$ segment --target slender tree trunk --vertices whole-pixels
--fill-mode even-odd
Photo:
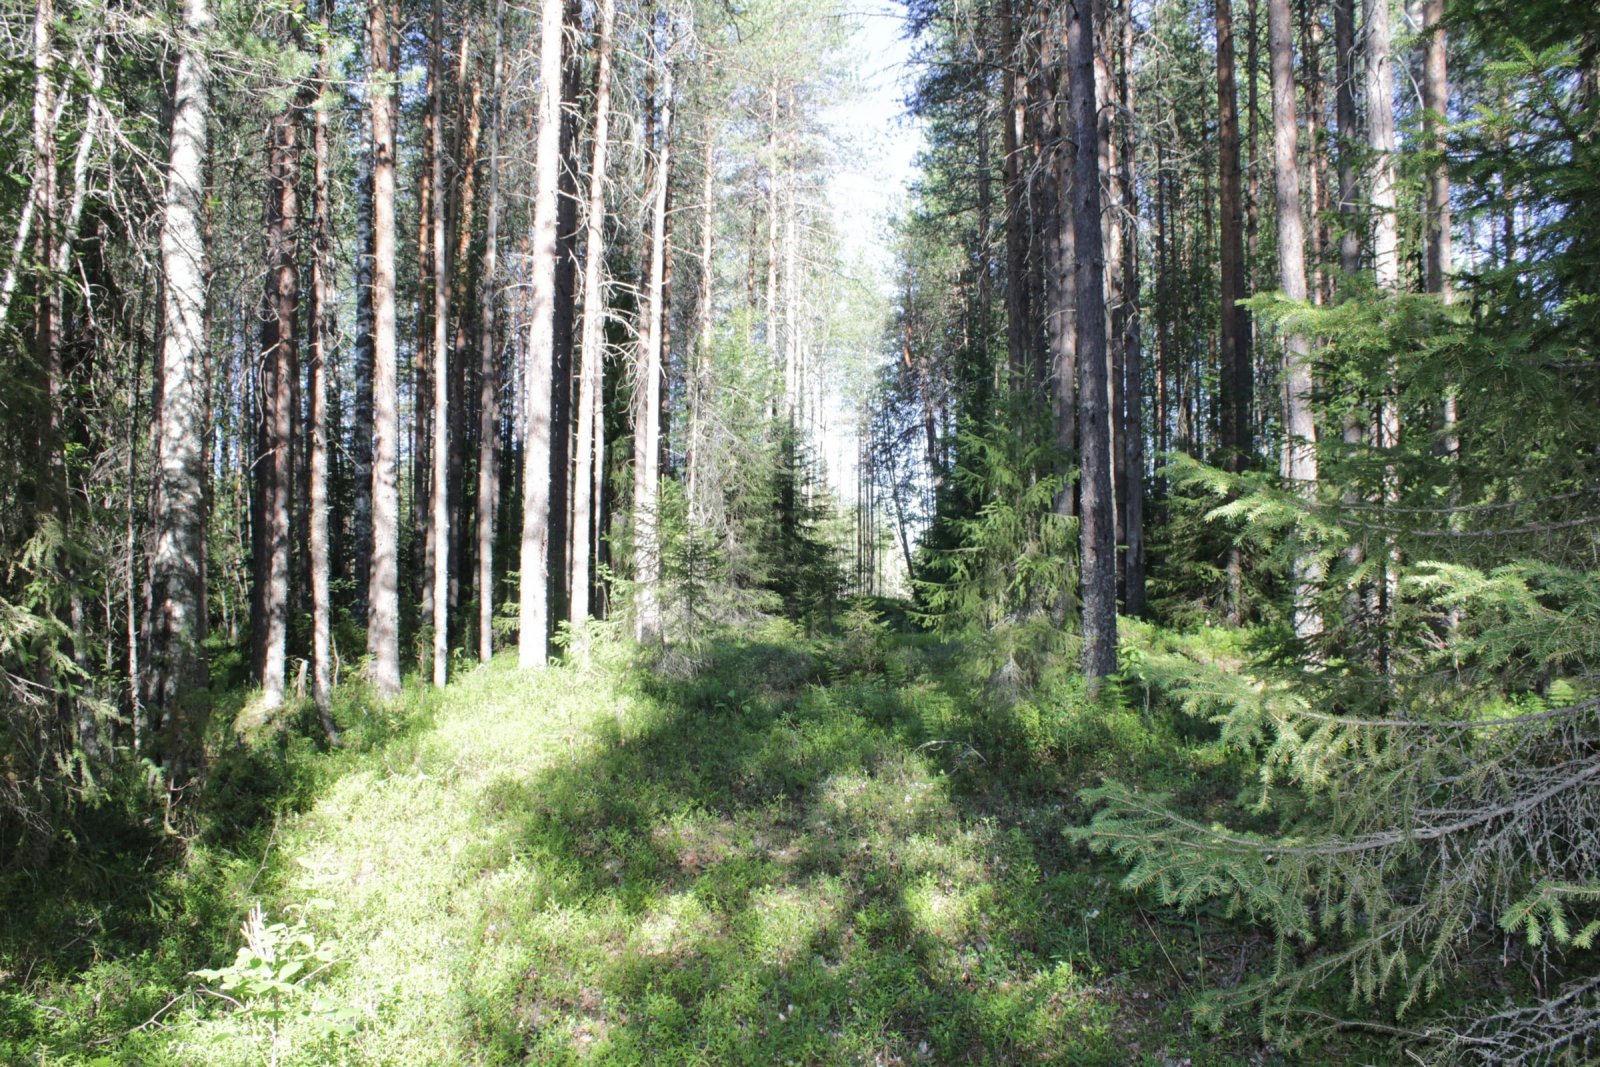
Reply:
[[[192,756],[208,681],[207,661],[201,649],[207,622],[204,560],[207,523],[203,440],[208,419],[205,318],[208,259],[204,232],[207,88],[207,72],[201,38],[211,19],[205,0],[186,0],[179,43],[161,244],[163,311],[155,453],[146,650],[140,692],[150,718],[153,755],[165,765],[175,781],[183,779]],[[133,626],[129,627],[129,671],[141,675]]]
[[[354,343],[355,397],[351,441],[351,460],[353,471],[353,506],[351,519],[353,539],[354,618],[365,621],[368,611],[368,593],[372,555],[373,387],[373,160],[369,145],[358,178],[359,195],[357,244],[359,252],[356,275],[356,327]]]
[[[472,304],[475,276],[471,264],[477,205],[478,168],[482,122],[483,80],[470,64],[476,21],[475,16],[462,31],[456,83],[461,102],[457,134],[458,193],[447,216],[451,254],[451,312],[454,320],[449,411],[451,426],[448,472],[448,506],[450,511],[448,598],[447,621],[453,622],[460,603],[463,580],[472,584],[472,557],[465,544],[468,523],[464,522],[465,472],[473,418],[469,408],[468,373],[474,342],[474,323],[481,320],[481,311]]]
[[[58,288],[48,269],[54,260],[57,234],[56,197],[58,176],[55,137],[58,116],[53,33],[55,17],[54,0],[37,0],[33,28],[34,60],[34,94],[31,129],[32,169],[29,197],[33,212],[35,302],[33,307],[34,355],[44,407],[38,426],[39,455],[44,461],[43,479],[37,486],[38,511],[61,518],[65,500],[65,468],[61,452],[59,391],[60,387],[60,361]]]
[[[688,514],[691,524],[699,522],[704,514],[701,498],[703,487],[700,469],[703,460],[701,442],[703,427],[702,407],[709,388],[714,324],[714,255],[716,130],[708,123],[704,136],[702,171],[700,249],[701,268],[697,335],[694,347],[694,362],[689,371],[687,386],[689,428],[686,448],[685,475]]]
[[[314,699],[329,738],[337,737],[329,712],[332,682],[330,550],[329,546],[329,488],[330,421],[328,411],[328,385],[333,327],[333,221],[332,217],[328,102],[331,50],[329,35],[332,0],[322,0],[320,15],[323,33],[316,85],[318,97],[314,111],[313,144],[314,184],[314,250],[311,267],[309,330],[310,358],[309,543],[313,630],[312,682]]]
[[[1273,107],[1273,133],[1281,289],[1290,300],[1305,301],[1308,295],[1304,259],[1304,235],[1298,172],[1298,137],[1294,78],[1293,23],[1288,0],[1268,0],[1268,7]],[[1283,375],[1285,406],[1285,434],[1282,475],[1300,492],[1310,498],[1317,486],[1316,432],[1311,409],[1312,384],[1308,342],[1302,334],[1292,334],[1285,339]],[[1297,636],[1305,640],[1321,632],[1322,621],[1314,600],[1322,569],[1313,554],[1302,553],[1294,565],[1294,625]]]
[[[429,103],[422,115],[421,156],[417,178],[418,187],[416,249],[417,281],[416,291],[417,307],[414,326],[415,348],[412,367],[413,387],[410,505],[413,527],[421,532],[420,566],[410,579],[420,584],[414,591],[421,601],[420,622],[424,628],[431,626],[434,618],[434,514],[431,506],[434,391],[434,330],[433,326],[435,265],[432,235],[432,221],[436,197],[434,193],[434,160],[439,157],[442,131],[434,118],[433,100],[439,92],[439,74],[429,52],[426,97]]]
[[[1439,295],[1446,304],[1453,303],[1453,257],[1449,170],[1443,157],[1444,147],[1443,127],[1448,121],[1449,91],[1447,56],[1447,37],[1443,22],[1443,0],[1424,0],[1423,29],[1425,44],[1423,95],[1426,113],[1425,128],[1432,148],[1442,156],[1429,174],[1427,189],[1427,239],[1428,243],[1427,290]],[[1443,400],[1444,450],[1447,458],[1453,461],[1460,459],[1461,443],[1457,432],[1458,402],[1456,387],[1452,384],[1446,388]],[[1459,488],[1452,490],[1453,498],[1459,496]]]
[[[450,415],[449,410],[449,287],[450,267],[446,234],[446,188],[444,179],[443,108],[444,87],[443,52],[443,0],[433,0],[433,23],[431,45],[433,138],[431,235],[433,312],[432,319],[432,431],[430,505],[431,515],[428,529],[432,542],[431,576],[433,613],[432,676],[434,687],[445,686],[448,671],[450,507],[449,494]]]
[[[769,119],[767,149],[767,225],[766,248],[767,280],[765,292],[766,314],[766,340],[771,364],[774,369],[779,367],[781,360],[778,324],[778,230],[779,222],[778,177],[779,157],[778,144],[779,98],[778,87],[775,82],[769,89]]]
[[[591,583],[591,530],[598,534],[602,493],[604,428],[602,402],[606,300],[604,281],[604,220],[609,126],[612,38],[615,15],[614,0],[600,0],[596,44],[597,58],[593,144],[586,222],[580,367],[580,387],[574,487],[574,517],[570,619],[575,625],[589,616]]]
[[[558,249],[554,319],[554,357],[552,375],[550,503],[550,619],[566,619],[570,613],[571,487],[574,428],[573,409],[574,380],[573,366],[578,275],[578,98],[581,86],[582,62],[576,47],[566,53],[563,66],[559,187],[557,205]],[[578,0],[569,0],[566,12],[566,38],[575,41],[581,30],[581,14]]]
[[[1216,0],[1215,14],[1219,128],[1218,150],[1220,203],[1220,281],[1221,445],[1223,467],[1234,472],[1245,470],[1252,447],[1252,412],[1253,367],[1250,355],[1250,331],[1247,311],[1238,303],[1247,295],[1244,250],[1244,208],[1241,185],[1239,129],[1231,0]],[[1238,545],[1230,543],[1227,550],[1228,620],[1237,626],[1243,618],[1242,559]]]
[[[1443,296],[1448,303],[1452,296],[1451,276],[1453,269],[1449,171],[1443,156],[1444,147],[1443,129],[1448,120],[1449,88],[1447,58],[1447,37],[1443,22],[1443,0],[1423,0],[1423,31],[1425,52],[1423,67],[1423,105],[1427,113],[1424,124],[1430,147],[1442,156],[1429,173],[1427,188],[1427,290]],[[1454,408],[1453,392],[1447,399],[1447,407]]]
[[[1078,395],[1082,498],[1081,537],[1082,666],[1092,693],[1097,693],[1103,680],[1116,670],[1116,572],[1111,461],[1111,432],[1108,403],[1104,244],[1101,221],[1100,157],[1095,85],[1095,37],[1100,5],[1093,0],[1075,0],[1067,29],[1066,49],[1070,72],[1068,88],[1075,144],[1072,218],[1078,259],[1076,270],[1076,345],[1080,377]]]
[[[786,170],[785,224],[783,250],[784,262],[783,280],[784,292],[784,385],[785,407],[788,428],[792,435],[796,430],[803,406],[803,386],[800,369],[799,322],[799,269],[798,212],[796,198],[796,177],[793,144],[790,140]],[[789,101],[789,112],[794,113],[794,102],[792,94]]]
[[[658,52],[654,61],[660,65],[661,99],[654,164],[654,186],[650,192],[652,208],[650,259],[645,285],[646,305],[637,382],[639,397],[635,405],[635,477],[633,499],[635,539],[635,637],[641,641],[657,640],[660,635],[660,608],[658,584],[660,579],[659,498],[661,417],[661,379],[664,351],[667,214],[673,95],[673,71],[664,53]]]
[[[1047,336],[1049,340],[1056,450],[1064,457],[1077,456],[1077,317],[1075,307],[1077,257],[1072,196],[1073,169],[1070,102],[1063,98],[1069,85],[1064,77],[1055,35],[1064,28],[1055,22],[1064,15],[1053,14],[1046,36],[1045,59],[1047,66],[1046,106],[1042,120],[1048,154],[1043,171],[1050,191],[1047,200],[1050,210],[1044,250],[1047,272],[1045,295]],[[1076,495],[1071,481],[1064,483],[1055,500],[1056,514],[1068,517],[1076,513]]]
[[[489,116],[488,185],[486,209],[486,235],[481,271],[479,361],[479,427],[476,506],[476,597],[478,608],[479,662],[488,663],[493,656],[493,626],[495,602],[494,563],[495,523],[499,493],[499,465],[496,453],[499,417],[497,302],[499,294],[498,255],[500,167],[500,136],[502,109],[502,46],[505,0],[495,0],[493,31]]]
[[[1220,320],[1222,411],[1221,444],[1225,468],[1236,472],[1244,469],[1252,448],[1252,407],[1253,369],[1250,357],[1250,333],[1248,312],[1238,304],[1247,294],[1243,234],[1244,212],[1241,186],[1240,149],[1231,6],[1230,0],[1216,0],[1216,16],[1219,123],[1218,156],[1219,161],[1221,293]],[[1238,559],[1236,550],[1230,552],[1230,577],[1236,574]],[[1237,600],[1230,609],[1237,622]]]
[[[1398,225],[1395,156],[1397,144],[1395,127],[1393,71],[1389,0],[1367,0],[1367,30],[1365,38],[1365,83],[1368,124],[1368,148],[1371,155],[1370,172],[1370,199],[1373,211],[1373,264],[1378,288],[1385,293],[1397,293],[1399,286]]]
[[[523,514],[520,563],[519,662],[524,670],[544,668],[549,658],[549,544],[551,521],[551,404],[555,351],[555,302],[557,290],[558,206],[563,68],[564,0],[542,0],[540,23],[540,56],[535,155],[536,177],[529,291],[531,305],[524,383],[526,433],[524,437]]]
[[[1340,256],[1341,272],[1347,279],[1360,271],[1359,213],[1356,170],[1354,161],[1359,140],[1353,73],[1355,38],[1354,0],[1333,0],[1335,46],[1335,115],[1340,141],[1338,157],[1339,208],[1343,224],[1340,237]]]
[[[1138,226],[1129,223],[1124,230],[1123,271],[1124,387],[1123,416],[1126,427],[1123,456],[1118,466],[1124,483],[1122,495],[1126,509],[1124,521],[1124,612],[1130,616],[1142,615],[1145,607],[1144,492],[1143,358],[1141,322]],[[1121,112],[1123,117],[1119,176],[1123,202],[1132,219],[1138,219],[1138,181],[1135,137],[1134,30],[1131,10],[1121,19]]]
[[[1424,0],[1422,25],[1424,41],[1423,85],[1424,127],[1432,148],[1441,155],[1427,179],[1427,288],[1447,305],[1454,300],[1452,277],[1454,269],[1452,244],[1449,170],[1443,155],[1445,147],[1443,129],[1448,120],[1449,94],[1446,33],[1443,23],[1443,0]],[[1443,449],[1446,461],[1455,464],[1461,460],[1461,440],[1458,430],[1459,415],[1457,386],[1453,381],[1446,384],[1442,401]],[[1460,506],[1460,473],[1451,471],[1450,505]],[[1459,624],[1460,610],[1452,606],[1447,612],[1447,627],[1453,632]]]
[[[266,259],[268,266],[261,334],[262,388],[260,400],[260,445],[256,470],[261,526],[261,554],[255,561],[256,599],[260,607],[256,631],[258,678],[266,707],[280,707],[284,698],[286,666],[291,526],[290,511],[294,477],[294,384],[297,373],[297,330],[299,285],[298,254],[295,224],[298,217],[298,155],[293,103],[269,120],[267,156]]]
[[[1004,187],[1007,267],[1006,288],[1007,339],[1011,389],[1020,390],[1028,379],[1027,369],[1032,357],[1030,352],[1031,294],[1027,269],[1028,220],[1024,208],[1024,186],[1022,178],[1022,144],[1026,118],[1025,102],[1018,95],[1019,59],[1013,0],[999,0],[1003,126],[1003,183]]]
[[[1366,0],[1367,23],[1365,39],[1365,88],[1370,164],[1370,199],[1373,217],[1373,265],[1377,289],[1384,295],[1395,295],[1400,289],[1398,230],[1398,210],[1392,43],[1389,0]],[[1386,505],[1397,505],[1399,498],[1399,473],[1392,456],[1399,443],[1400,425],[1395,362],[1389,359],[1373,441],[1384,455],[1383,498]],[[1387,621],[1398,589],[1397,551],[1392,537],[1384,537],[1382,576],[1378,590],[1377,616],[1380,623]],[[1380,640],[1379,669],[1387,669],[1389,642],[1386,635]]]
[[[1123,288],[1124,216],[1125,212],[1119,175],[1121,166],[1119,137],[1121,117],[1117,115],[1116,78],[1116,51],[1120,43],[1121,10],[1102,0],[1096,33],[1096,106],[1098,119],[1104,253],[1105,302],[1107,313],[1107,398],[1111,433],[1110,468],[1117,599],[1122,600],[1125,576],[1125,553],[1126,483],[1123,475],[1127,430],[1125,415],[1125,339],[1124,326],[1127,310]]]
[[[395,258],[395,161],[393,65],[389,6],[385,0],[371,0],[369,7],[369,69],[368,102],[372,137],[373,223],[373,369],[372,544],[369,586],[368,644],[371,682],[382,697],[393,697],[400,689],[398,554],[399,496],[397,477],[399,428],[397,376]]]

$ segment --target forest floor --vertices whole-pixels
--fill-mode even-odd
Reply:
[[[804,1064],[1025,1063],[1169,1065],[1298,1062],[1240,1031],[1218,1037],[1191,1026],[1193,998],[1259,967],[1271,946],[1260,934],[1143,905],[1117,887],[1120,872],[1062,838],[1062,827],[1084,817],[1074,793],[1107,773],[1145,777],[1164,790],[1232,792],[1240,779],[1213,741],[1164,729],[1134,708],[997,698],[951,646],[922,636],[807,641],[781,623],[761,632],[642,659],[637,649],[607,641],[531,678],[506,657],[462,674],[441,696],[417,689],[389,708],[342,703],[343,749],[324,752],[305,719],[264,725],[243,710],[231,753],[220,757],[187,848],[147,828],[78,855],[65,873],[5,883],[0,918],[0,1060],[44,1064],[440,1064],[469,1063]],[[257,904],[261,917],[247,937],[238,923]],[[1329,1048],[1304,1063],[1345,1058]]]

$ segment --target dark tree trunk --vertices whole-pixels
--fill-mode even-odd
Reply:
[[[1075,144],[1071,215],[1078,258],[1076,270],[1076,345],[1079,368],[1078,404],[1081,465],[1081,527],[1082,666],[1093,694],[1116,667],[1116,571],[1111,460],[1111,431],[1108,401],[1104,244],[1101,217],[1100,151],[1095,88],[1095,38],[1099,12],[1096,0],[1075,0],[1067,28],[1068,92]]]

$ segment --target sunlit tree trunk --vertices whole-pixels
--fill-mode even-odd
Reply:
[[[448,671],[450,507],[449,484],[450,419],[449,414],[449,264],[446,236],[446,188],[444,179],[443,110],[443,0],[434,0],[431,42],[433,140],[431,236],[433,313],[432,318],[432,431],[429,535],[432,542],[431,578],[433,614],[432,677],[435,687],[444,687]]]
[[[309,557],[312,592],[312,686],[314,699],[329,737],[335,734],[329,714],[332,680],[331,615],[331,564],[329,546],[329,454],[330,450],[329,381],[334,308],[333,269],[333,226],[330,181],[330,151],[328,105],[331,44],[327,35],[332,0],[322,0],[320,16],[324,34],[317,74],[318,99],[314,111],[313,142],[314,190],[314,242],[311,269],[309,328],[310,387],[309,514]]]
[[[549,656],[549,584],[551,404],[554,351],[554,305],[557,287],[558,221],[558,195],[561,138],[562,56],[564,3],[560,0],[541,0],[539,82],[536,119],[534,212],[530,261],[528,346],[524,368],[524,413],[527,425],[524,438],[523,513],[520,556],[519,663],[525,670],[545,667]]]
[[[1304,301],[1308,296],[1304,258],[1304,225],[1300,202],[1297,115],[1295,93],[1292,19],[1288,0],[1268,0],[1268,11],[1273,113],[1274,169],[1277,201],[1280,286],[1289,300]],[[1308,496],[1315,492],[1318,478],[1315,428],[1311,407],[1312,385],[1308,341],[1298,332],[1285,337],[1283,372],[1285,435],[1281,474],[1300,492]],[[1299,556],[1294,566],[1294,628],[1302,640],[1321,632],[1322,622],[1313,599],[1322,574],[1319,562],[1307,551]]]
[[[634,520],[635,636],[640,641],[656,640],[660,634],[660,608],[658,584],[660,579],[659,498],[661,419],[661,379],[664,351],[667,212],[673,97],[672,69],[664,54],[659,53],[654,61],[660,65],[660,115],[657,125],[653,170],[654,184],[650,191],[651,215],[650,259],[645,281],[645,313],[636,379],[635,424]]]
[[[369,67],[368,102],[372,139],[373,225],[373,364],[372,549],[369,585],[368,650],[371,656],[370,679],[381,696],[390,697],[400,689],[398,555],[399,500],[397,477],[399,428],[397,386],[395,258],[395,160],[393,66],[389,9],[385,0],[372,0],[369,7]]]
[[[703,483],[700,469],[703,461],[701,439],[703,430],[701,409],[704,402],[710,373],[715,311],[714,290],[715,279],[714,256],[716,130],[708,124],[704,132],[702,171],[700,241],[700,286],[697,331],[687,385],[689,423],[685,465],[685,478],[688,515],[691,523],[700,521],[704,510],[701,501]]]
[[[186,0],[178,49],[163,220],[160,243],[163,282],[159,393],[156,409],[147,631],[140,691],[149,717],[152,755],[163,762],[176,779],[182,776],[190,754],[186,735],[208,682],[207,661],[200,647],[206,633],[205,555],[207,518],[203,440],[208,423],[205,318],[208,264],[204,225],[207,142],[207,71],[200,38],[211,21],[205,0]],[[139,661],[133,651],[130,666]]]
[[[497,302],[499,296],[498,255],[502,97],[502,46],[505,0],[495,0],[491,47],[493,51],[488,122],[489,132],[486,238],[482,262],[480,299],[479,378],[479,427],[476,505],[476,599],[478,607],[478,651],[480,662],[487,663],[493,656],[493,626],[495,602],[494,563],[495,523],[499,493],[499,464],[496,451],[499,417]]]
[[[354,343],[355,398],[351,432],[351,460],[353,471],[353,504],[351,520],[353,538],[354,618],[364,621],[367,616],[372,547],[373,393],[373,163],[370,146],[360,169],[357,240],[358,256],[356,275],[356,323]]]

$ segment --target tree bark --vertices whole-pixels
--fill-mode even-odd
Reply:
[[[310,360],[309,543],[313,633],[312,679],[314,700],[329,738],[337,738],[330,714],[332,674],[329,526],[329,442],[328,383],[334,313],[333,248],[328,100],[331,54],[329,31],[332,0],[322,0],[320,17],[323,33],[316,82],[318,97],[314,110],[313,145],[314,185],[314,245],[310,291]]]
[[[1221,303],[1219,311],[1222,373],[1221,444],[1225,469],[1236,472],[1244,469],[1252,448],[1252,406],[1253,370],[1250,354],[1250,332],[1248,312],[1238,304],[1247,294],[1243,232],[1244,215],[1241,183],[1239,127],[1231,7],[1231,0],[1217,0],[1215,11],[1219,117],[1220,262]],[[1237,562],[1237,551],[1230,552],[1230,575]]]
[[[433,175],[441,132],[435,121],[431,101],[438,92],[439,76],[431,60],[427,64],[426,106],[422,114],[421,155],[417,178],[418,190],[416,248],[417,283],[416,287],[415,348],[412,367],[413,393],[411,467],[411,514],[414,527],[421,531],[420,566],[412,577],[421,586],[412,593],[421,597],[420,621],[423,627],[431,626],[434,615],[434,514],[431,506],[434,378],[434,267],[432,219],[435,202]]]
[[[1427,189],[1427,289],[1448,299],[1452,296],[1451,276],[1453,269],[1449,170],[1443,155],[1445,147],[1442,129],[1448,121],[1449,88],[1447,58],[1447,37],[1443,22],[1443,0],[1423,0],[1424,61],[1423,66],[1423,105],[1427,114],[1423,124],[1430,148],[1441,156],[1429,172]],[[1453,395],[1446,403],[1453,408]]]
[[[29,198],[33,210],[34,274],[33,335],[35,367],[44,407],[37,425],[39,452],[44,469],[35,489],[39,513],[61,518],[66,501],[65,463],[62,455],[60,397],[60,343],[58,287],[49,270],[55,258],[57,236],[56,197],[58,176],[55,137],[58,114],[53,33],[55,13],[53,0],[37,0],[33,28],[34,60],[34,95],[31,126],[32,170]]]
[[[149,718],[152,755],[165,765],[175,780],[182,778],[193,753],[193,728],[197,726],[208,683],[207,663],[201,649],[207,625],[205,571],[207,513],[203,441],[208,420],[207,403],[205,312],[208,259],[204,228],[208,74],[200,39],[211,19],[205,0],[185,0],[179,44],[161,241],[163,318],[162,323],[160,393],[156,407],[154,475],[146,650],[140,688]],[[130,625],[130,669],[138,671],[138,657]]]
[[[604,326],[606,314],[604,225],[611,80],[612,39],[615,16],[615,0],[600,0],[596,47],[597,57],[593,143],[585,231],[585,248],[577,436],[575,454],[573,542],[570,621],[577,625],[590,615],[591,567],[591,531],[598,535],[602,493],[604,433],[602,399],[604,352]]]
[[[1392,43],[1389,0],[1366,0],[1367,28],[1365,39],[1365,87],[1370,162],[1369,191],[1373,217],[1372,253],[1376,286],[1382,295],[1399,293],[1398,205],[1395,156],[1397,145],[1395,126]],[[1374,432],[1374,443],[1384,456],[1383,499],[1391,507],[1399,501],[1399,474],[1392,455],[1399,443],[1400,429],[1395,360],[1389,359]],[[1378,584],[1377,618],[1381,622],[1388,619],[1398,590],[1397,551],[1392,535],[1384,538],[1381,580]],[[1379,669],[1387,669],[1389,642],[1385,636],[1379,646]]]
[[[1124,484],[1122,494],[1126,509],[1124,521],[1124,610],[1129,617],[1143,614],[1145,605],[1144,490],[1143,360],[1141,321],[1138,226],[1131,221],[1124,229],[1123,286],[1124,301],[1123,330],[1124,368],[1123,413],[1126,429],[1123,454],[1118,465]],[[1138,179],[1135,137],[1134,30],[1131,10],[1121,19],[1121,113],[1123,117],[1119,175],[1123,202],[1131,220],[1138,220]]]
[[[673,96],[673,71],[665,53],[658,50],[654,62],[660,66],[661,104],[657,126],[653,174],[650,258],[645,284],[646,304],[636,379],[635,424],[634,524],[635,636],[640,642],[657,640],[660,635],[660,584],[659,499],[661,418],[661,393],[659,384],[662,372],[665,307],[667,212]]]
[[[688,517],[691,525],[700,521],[704,513],[701,501],[703,482],[700,472],[702,461],[703,404],[706,398],[711,365],[714,323],[714,290],[715,280],[714,257],[716,129],[708,122],[704,135],[702,171],[700,240],[700,286],[697,331],[686,389],[688,404],[688,434],[685,452],[685,479]]]
[[[1368,148],[1371,155],[1369,196],[1373,212],[1373,265],[1378,289],[1386,294],[1399,291],[1398,225],[1395,156],[1397,143],[1395,130],[1393,68],[1389,0],[1367,0],[1367,30],[1365,38],[1365,82],[1368,125]]]
[[[1250,331],[1247,311],[1239,303],[1247,294],[1244,248],[1244,208],[1241,184],[1239,128],[1231,0],[1216,0],[1215,15],[1219,129],[1218,148],[1220,207],[1220,269],[1221,457],[1224,468],[1235,473],[1245,469],[1252,450],[1252,411],[1253,367],[1250,355]],[[1228,583],[1228,621],[1237,626],[1243,619],[1242,560],[1238,545],[1229,543],[1225,567]]]
[[[433,137],[431,234],[433,315],[432,320],[432,434],[429,532],[432,540],[431,566],[433,618],[432,651],[432,679],[435,687],[445,686],[448,672],[450,507],[449,494],[450,417],[449,412],[450,377],[448,328],[450,267],[446,234],[446,188],[444,179],[443,108],[444,89],[443,50],[443,0],[433,0],[433,23],[431,43]]]
[[[1006,286],[1007,339],[1011,389],[1018,392],[1029,379],[1028,367],[1033,358],[1030,348],[1032,314],[1030,307],[1031,290],[1028,274],[1027,253],[1029,221],[1024,210],[1024,185],[1022,177],[1022,144],[1026,118],[1025,103],[1018,95],[1019,66],[1018,47],[1013,0],[999,0],[1003,127],[1003,188],[1006,216],[1007,281]]]
[[[1045,108],[1042,116],[1043,140],[1048,152],[1043,171],[1048,188],[1047,204],[1050,208],[1044,248],[1046,267],[1046,334],[1049,341],[1056,449],[1066,461],[1077,454],[1077,351],[1075,298],[1077,259],[1071,191],[1073,170],[1070,108],[1062,96],[1068,87],[1054,34],[1063,28],[1055,23],[1062,16],[1052,12],[1042,59],[1046,65]],[[1077,512],[1075,487],[1068,480],[1056,495],[1055,514],[1069,517]]]
[[[400,689],[398,555],[399,498],[397,476],[399,428],[397,386],[395,258],[395,205],[394,70],[389,9],[386,0],[371,0],[369,7],[369,68],[368,103],[372,137],[373,225],[373,419],[371,571],[369,581],[368,650],[372,658],[370,673],[372,683],[382,697],[394,697]]]
[[[1288,0],[1268,0],[1268,10],[1273,108],[1274,165],[1278,222],[1278,249],[1281,287],[1287,299],[1304,302],[1308,297],[1304,258],[1304,225],[1300,202],[1292,20]],[[1286,434],[1283,447],[1282,474],[1296,490],[1309,497],[1315,492],[1318,478],[1316,434],[1311,407],[1312,383],[1307,339],[1301,334],[1291,334],[1285,338],[1283,372]],[[1322,622],[1314,600],[1322,569],[1313,554],[1301,553],[1294,566],[1294,628],[1298,637],[1307,639],[1321,632]]]
[[[500,165],[500,135],[502,108],[502,47],[505,0],[495,0],[488,121],[489,132],[486,236],[481,270],[479,361],[479,427],[476,505],[476,598],[478,609],[478,651],[480,662],[489,663],[493,654],[493,626],[495,602],[494,563],[495,523],[499,493],[499,466],[496,451],[499,417],[497,302],[499,294],[498,259]]]
[[[1339,208],[1343,223],[1340,238],[1340,255],[1341,273],[1347,278],[1358,273],[1360,266],[1359,212],[1356,171],[1354,161],[1358,137],[1353,68],[1355,45],[1354,0],[1333,0],[1335,47],[1335,117],[1340,139],[1338,158]]]
[[[1095,83],[1095,35],[1099,4],[1093,0],[1075,0],[1067,28],[1068,88],[1075,144],[1072,198],[1072,219],[1078,259],[1076,269],[1076,347],[1079,369],[1078,399],[1082,494],[1081,541],[1082,667],[1093,695],[1116,667],[1116,572],[1111,461],[1111,432],[1108,403],[1104,244],[1101,220],[1100,158]]]
[[[358,181],[359,193],[357,246],[359,250],[356,274],[356,326],[354,344],[355,399],[352,425],[351,456],[353,471],[353,506],[351,520],[354,541],[352,567],[354,583],[353,615],[359,620],[367,619],[372,549],[373,393],[373,161],[369,145]]]
[[[257,680],[262,689],[265,707],[278,707],[284,700],[286,667],[291,526],[290,515],[294,476],[294,390],[297,368],[299,278],[297,236],[299,162],[293,102],[268,121],[265,246],[267,273],[261,332],[261,381],[257,475],[258,513],[260,517],[259,555],[253,560],[258,611],[254,633],[257,650]]]
[[[550,476],[550,618],[564,619],[570,614],[572,466],[574,370],[574,333],[578,276],[578,102],[583,64],[577,48],[571,48],[564,57],[561,114],[560,168],[557,207],[558,240],[552,381]],[[581,14],[578,0],[569,0],[565,16],[567,25],[566,37],[575,41],[581,29]]]
[[[519,663],[524,670],[544,668],[549,658],[549,541],[551,529],[551,405],[555,351],[554,304],[557,290],[558,206],[563,68],[564,0],[542,0],[535,162],[536,169],[529,292],[531,306],[524,377],[524,409],[527,429],[524,438],[523,509],[520,561],[519,632]]]

